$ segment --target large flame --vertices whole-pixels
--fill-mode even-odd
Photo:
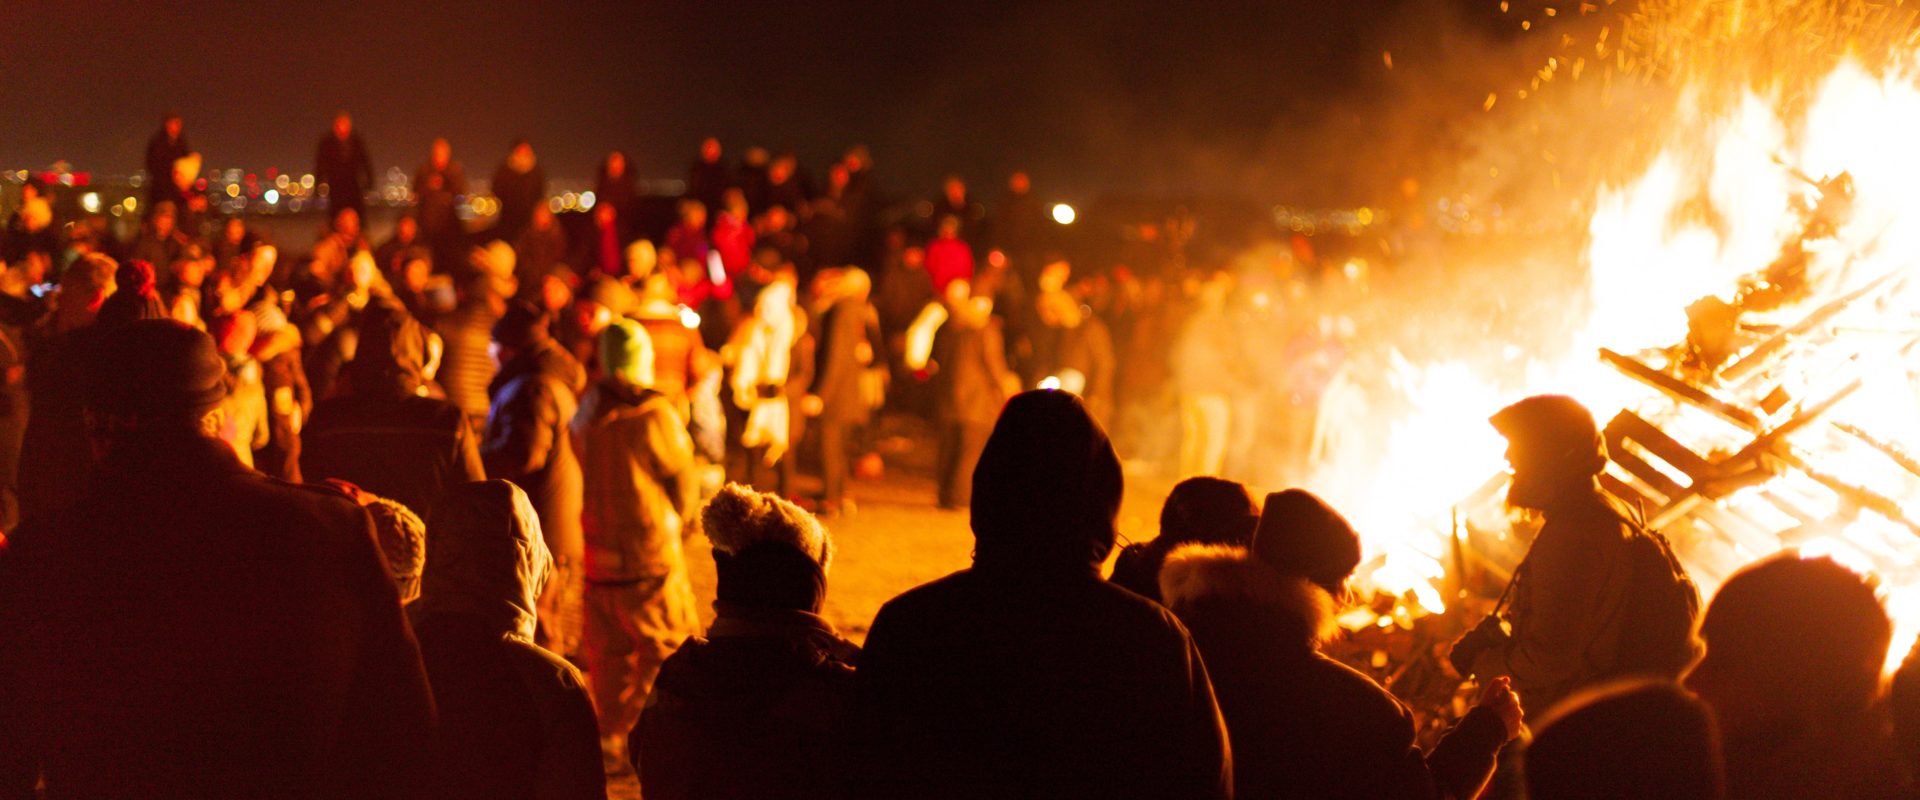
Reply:
[[[1588,308],[1563,352],[1545,357],[1516,357],[1503,364],[1393,361],[1391,378],[1411,409],[1391,416],[1377,442],[1326,452],[1311,483],[1350,511],[1368,539],[1372,586],[1413,595],[1427,610],[1441,610],[1454,506],[1501,469],[1504,444],[1485,422],[1492,410],[1530,393],[1574,394],[1604,423],[1617,410],[1630,409],[1705,456],[1725,456],[1856,380],[1861,386],[1812,423],[1789,434],[1785,449],[1805,470],[1783,469],[1775,479],[1720,498],[1719,506],[1756,522],[1764,534],[1682,539],[1682,557],[1709,593],[1736,568],[1789,546],[1877,574],[1896,623],[1896,660],[1920,629],[1920,531],[1898,509],[1909,504],[1920,516],[1920,478],[1900,454],[1920,451],[1920,392],[1916,391],[1914,344],[1920,341],[1920,301],[1908,287],[1920,276],[1920,150],[1909,139],[1920,126],[1920,85],[1906,69],[1871,69],[1854,58],[1841,58],[1803,94],[1743,87],[1728,100],[1708,103],[1684,89],[1669,132],[1637,177],[1594,189],[1588,248]],[[1708,295],[1731,301],[1744,280],[1765,268],[1795,238],[1807,238],[1807,292],[1783,305],[1747,315],[1749,327],[1786,326],[1866,285],[1880,288],[1808,331],[1783,370],[1714,391],[1755,400],[1776,387],[1792,400],[1751,431],[1699,412],[1601,363],[1596,351],[1658,352],[1688,338],[1687,306]],[[1819,182],[1845,173],[1853,178],[1853,213],[1830,235],[1805,237],[1807,210],[1822,199]],[[1868,507],[1839,487],[1857,487],[1894,501],[1897,507]]]

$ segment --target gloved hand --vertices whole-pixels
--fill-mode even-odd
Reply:
[[[1472,677],[1473,666],[1482,654],[1490,650],[1506,646],[1511,638],[1497,615],[1489,615],[1454,643],[1447,659],[1461,677]]]

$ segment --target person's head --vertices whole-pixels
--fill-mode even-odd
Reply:
[[[1661,798],[1665,800],[1715,800],[1722,797],[1724,778],[1719,736],[1710,710],[1701,701],[1673,683],[1661,681],[1639,681],[1602,686],[1569,698],[1535,728],[1535,736],[1525,750],[1523,771],[1529,799],[1538,800],[1612,800],[1618,798]]]
[[[836,163],[828,169],[829,189],[836,193],[842,191],[849,185],[851,178],[851,173],[844,164]]]
[[[533,229],[543,231],[549,230],[555,227],[556,217],[549,204],[536,204],[532,211],[531,224]]]
[[[522,300],[511,303],[504,314],[496,321],[491,330],[492,339],[497,348],[498,361],[504,365],[523,352],[528,352],[538,348],[550,341],[550,316],[545,309],[531,302]]]
[[[1038,276],[1036,283],[1037,292],[1059,292],[1064,291],[1072,275],[1071,263],[1063,256],[1054,255],[1047,259]]]
[[[704,203],[690,198],[681,200],[678,207],[680,221],[683,226],[694,228],[704,227],[707,219],[707,210]]]
[[[834,549],[829,533],[812,515],[775,494],[758,492],[738,484],[728,483],[701,511],[702,528],[712,544],[717,574],[717,604],[749,608],[819,611],[825,599],[827,577]]]
[[[537,163],[535,151],[528,140],[524,138],[518,138],[510,145],[508,157],[508,164],[515,172],[529,172]]]
[[[417,294],[425,291],[432,277],[432,268],[431,251],[418,247],[409,248],[401,254],[395,284],[406,291]]]
[[[424,371],[427,358],[426,329],[404,311],[390,301],[369,303],[358,320],[358,343],[354,358],[343,369],[354,394],[371,397],[405,397],[417,395],[425,382]]]
[[[958,238],[961,228],[960,220],[956,216],[946,215],[939,220],[937,228],[937,239],[952,240]]]
[[[602,231],[606,231],[614,229],[617,222],[617,209],[609,202],[602,202],[596,204],[592,212],[592,219],[595,226]]]
[[[1345,599],[1346,582],[1361,560],[1360,538],[1346,519],[1318,496],[1301,489],[1289,489],[1267,495],[1253,538],[1251,548],[1255,556],[1282,575],[1303,578],[1326,590],[1335,599]]]
[[[154,205],[148,220],[148,224],[157,238],[165,238],[170,236],[174,233],[177,219],[177,206],[171,201],[162,201]]]
[[[603,373],[626,384],[640,388],[651,388],[655,381],[655,358],[650,336],[638,322],[622,317],[611,320],[599,336],[599,355]]]
[[[578,278],[564,265],[557,265],[540,278],[538,297],[542,308],[550,316],[558,314],[574,302],[574,281]]]
[[[777,233],[785,231],[791,228],[793,219],[792,214],[785,206],[776,205],[768,207],[762,217],[762,225],[766,233]]]
[[[238,216],[233,216],[225,219],[222,225],[222,237],[229,243],[236,245],[244,241],[247,234],[245,220]]]
[[[411,243],[418,237],[418,221],[412,214],[402,216],[396,221],[395,238],[402,243]]]
[[[707,137],[701,141],[699,153],[702,162],[710,164],[718,163],[722,154],[722,144],[716,137]]]
[[[768,179],[770,183],[777,186],[785,183],[792,178],[797,168],[797,159],[795,155],[789,152],[783,152],[770,163],[768,169]]]
[[[88,254],[67,267],[61,276],[56,303],[56,312],[63,328],[70,329],[91,323],[103,303],[116,289],[115,276],[119,265],[112,259],[102,254]]]
[[[202,286],[213,263],[211,259],[195,252],[184,252],[169,265],[169,273],[174,286],[197,289]]]
[[[635,279],[644,279],[652,274],[659,262],[659,251],[651,241],[643,237],[636,240],[627,247],[625,253],[625,261],[628,277]]]
[[[533,637],[537,623],[537,600],[552,570],[552,557],[544,542],[539,518],[527,494],[510,482],[498,479],[453,485],[436,500],[427,519],[426,560],[421,576],[421,592],[412,614],[421,622],[440,614],[465,616],[526,641]]]
[[[1031,569],[1046,572],[1093,570],[1108,557],[1117,538],[1115,522],[1124,486],[1119,462],[1106,434],[1078,397],[1062,391],[1029,391],[1012,398],[1004,408],[980,456],[972,477],[971,526],[976,538],[976,566],[1001,569]]]
[[[332,135],[337,139],[345,140],[352,134],[353,124],[350,114],[343,110],[336,113],[332,119],[331,128]]]
[[[1015,195],[1025,195],[1030,191],[1031,187],[1030,179],[1027,173],[1023,171],[1015,171],[1010,175],[1008,184],[1010,192]]]
[[[1840,718],[1865,710],[1877,697],[1892,633],[1890,620],[1876,593],[1876,580],[1852,571],[1829,558],[1806,558],[1788,550],[1741,569],[1718,589],[1702,620],[1700,633],[1708,652],[1687,678],[1687,685],[1714,706],[1727,730],[1750,727],[1759,720],[1810,720]]]
[[[724,212],[738,221],[744,221],[749,215],[750,209],[744,192],[738,188],[728,188],[722,195],[721,202]]]
[[[1573,399],[1562,395],[1534,395],[1504,408],[1493,416],[1489,422],[1508,441],[1507,458],[1513,472],[1507,500],[1515,507],[1544,510],[1588,490],[1607,463],[1606,447],[1590,411]]]
[[[965,205],[967,197],[967,188],[963,179],[957,175],[949,175],[944,179],[942,190],[944,197],[949,204],[956,207]]]
[[[270,245],[262,245],[255,248],[249,255],[247,281],[254,287],[265,286],[270,279],[277,264],[277,248]]]
[[[179,113],[169,112],[163,116],[162,128],[169,140],[178,140],[183,132],[183,121]]]
[[[227,394],[227,365],[209,334],[170,319],[142,319],[105,330],[87,364],[83,388],[86,425],[97,455],[109,451],[120,443],[144,438],[190,436],[217,437],[221,406]]]
[[[626,155],[622,151],[616,150],[609,153],[604,160],[601,169],[602,177],[610,179],[620,179],[625,177],[627,173],[628,163]]]
[[[478,273],[502,279],[508,279],[514,275],[517,262],[517,258],[512,246],[503,240],[495,239],[482,246],[474,248],[470,257],[470,263]]]
[[[901,263],[903,268],[910,271],[924,269],[925,261],[925,248],[917,246],[906,246],[901,252]]]
[[[1246,546],[1251,540],[1261,515],[1260,506],[1244,484],[1220,478],[1203,476],[1186,479],[1175,486],[1166,499],[1159,518],[1160,537],[1171,543],[1208,543]]]
[[[430,165],[436,169],[445,169],[451,161],[451,148],[450,143],[445,137],[436,137],[430,145]]]
[[[349,241],[358,239],[362,232],[360,215],[353,207],[342,207],[333,214],[332,229],[334,234]]]

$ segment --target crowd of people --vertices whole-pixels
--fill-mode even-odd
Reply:
[[[1474,688],[1447,733],[1428,742],[1409,707],[1377,682],[1325,653],[1362,557],[1361,535],[1323,499],[1297,488],[1257,498],[1217,473],[1227,452],[1232,331],[1223,309],[1234,278],[1165,256],[1086,276],[1056,252],[1024,174],[992,213],[951,178],[921,215],[886,220],[861,149],[832,166],[818,192],[792,156],[752,152],[736,168],[704,141],[671,225],[649,232],[626,157],[607,157],[587,224],[570,229],[554,216],[531,144],[516,141],[489,185],[501,212],[474,231],[453,211],[469,188],[445,140],[435,141],[392,240],[371,246],[361,228],[373,170],[348,115],[336,116],[317,153],[330,213],[309,257],[286,259],[242,218],[210,219],[178,117],[168,117],[148,150],[154,185],[138,237],[120,244],[82,222],[53,226],[35,186],[8,223],[0,298],[0,483],[8,499],[0,548],[0,797],[605,797],[608,779],[637,777],[646,798],[1011,797],[1697,798],[1910,796],[1920,759],[1920,667],[1883,680],[1893,630],[1870,577],[1789,552],[1758,561],[1729,580],[1704,608],[1662,539],[1598,488],[1606,448],[1590,413],[1566,397],[1532,397],[1493,415],[1514,470],[1509,502],[1546,520],[1496,612],[1452,647],[1449,662]],[[848,481],[869,460],[875,411],[925,413],[937,442],[938,504],[967,511],[975,541],[972,566],[891,599],[856,646],[822,617],[835,542],[821,520],[853,512]],[[1156,407],[1182,420],[1181,470],[1154,540],[1115,551],[1124,471],[1108,430]],[[702,630],[685,551],[697,532],[710,544],[717,580],[714,621]]]

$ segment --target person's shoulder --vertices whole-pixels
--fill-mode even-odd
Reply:
[[[970,570],[964,569],[912,588],[883,603],[875,620],[876,624],[883,618],[896,618],[903,614],[910,616],[928,612],[933,609],[948,608],[958,599],[970,594],[974,590],[975,577]]]
[[[503,637],[504,648],[513,667],[531,686],[546,688],[558,693],[571,693],[586,690],[586,683],[578,668],[563,658],[531,642],[512,637]]]

